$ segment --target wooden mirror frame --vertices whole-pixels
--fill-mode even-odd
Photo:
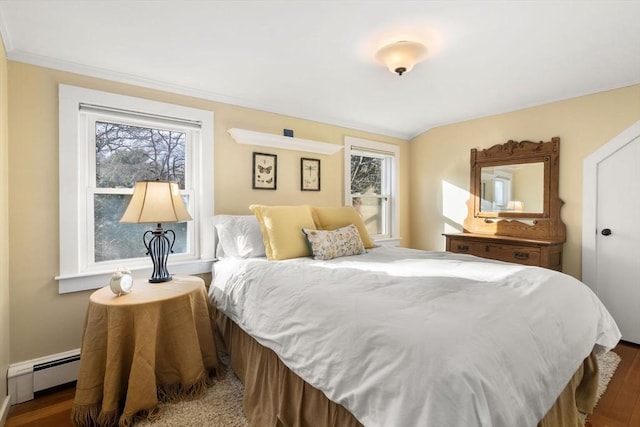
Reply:
[[[534,239],[540,239],[564,242],[566,235],[566,228],[560,217],[560,209],[564,203],[559,197],[559,157],[560,137],[553,137],[549,142],[516,141],[510,140],[503,144],[497,144],[488,149],[479,150],[471,149],[470,198],[467,202],[468,214],[464,222],[465,232],[472,233],[498,235]],[[481,195],[481,171],[483,167],[489,167],[544,162],[543,203],[543,213],[513,212],[484,212],[480,211]]]

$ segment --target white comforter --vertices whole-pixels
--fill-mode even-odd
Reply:
[[[613,348],[620,338],[620,332],[608,312],[587,286],[567,275],[545,269],[497,262],[465,255],[381,247],[362,255],[317,262],[309,258],[275,262],[264,259],[226,260],[215,264],[215,281],[210,288],[211,296],[221,310],[261,344],[275,351],[286,365],[308,383],[324,392],[329,399],[342,405],[367,427],[450,426],[535,426],[550,408],[584,358],[592,351]]]

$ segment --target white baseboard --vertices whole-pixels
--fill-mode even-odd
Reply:
[[[7,377],[8,392],[11,405],[34,399],[34,393],[45,389],[64,384],[77,380],[77,373],[79,366],[80,348],[69,351],[13,364],[9,365]]]
[[[8,415],[10,407],[10,396],[6,396],[0,407],[0,426],[4,426],[6,422]]]

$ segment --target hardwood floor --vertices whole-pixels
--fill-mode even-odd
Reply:
[[[621,357],[621,361],[605,392],[599,401],[593,414],[589,416],[586,427],[640,427],[640,346],[631,343],[621,342],[613,350]]]
[[[66,386],[62,386],[53,390],[37,394],[35,399],[30,401],[15,405],[11,407],[5,426],[6,427],[72,427],[70,416],[75,394],[75,384]]]
[[[621,341],[614,350],[621,357],[621,361],[605,392],[598,403],[593,414],[588,417],[586,427],[640,427],[640,346]],[[70,413],[76,388],[72,385],[39,395],[34,400],[13,406],[10,411],[5,427],[71,427]]]

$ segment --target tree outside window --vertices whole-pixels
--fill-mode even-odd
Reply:
[[[136,181],[157,179],[177,181],[181,190],[185,190],[185,162],[186,134],[182,131],[162,129],[153,127],[137,126],[105,120],[95,120],[93,128],[95,135],[95,189],[93,201],[94,205],[94,262],[110,261],[121,259],[144,257],[146,253],[141,237],[149,228],[149,224],[123,224],[119,222],[131,196],[123,189],[132,189]],[[182,253],[186,251],[188,223],[173,224],[172,228],[176,234],[176,245],[173,252]],[[188,207],[188,196],[184,202]]]

